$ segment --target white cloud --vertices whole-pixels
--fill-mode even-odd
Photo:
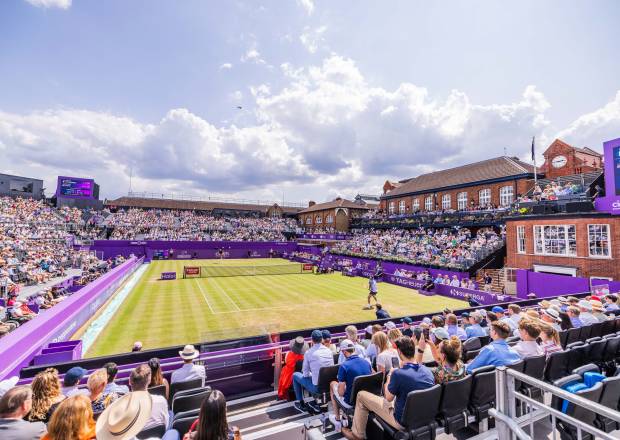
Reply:
[[[297,0],[297,2],[305,11],[308,15],[312,15],[314,11],[315,6],[313,0]]]
[[[228,70],[232,68],[232,64],[230,63],[224,63],[220,65],[219,69],[222,70]]]
[[[243,99],[243,95],[242,91],[238,90],[235,91],[229,95],[231,100],[236,101],[240,101]]]
[[[327,30],[327,26],[321,26],[315,29],[311,29],[310,27],[305,27],[303,32],[300,37],[300,40],[304,47],[312,54],[316,53],[319,48],[324,45],[325,40],[324,35],[325,31]]]
[[[67,9],[72,5],[72,0],[25,0],[30,4],[36,7],[49,8],[54,8]]]
[[[134,190],[236,193],[245,196],[281,195],[283,188],[290,200],[312,198],[320,201],[335,195],[353,196],[358,192],[379,193],[383,179],[411,177],[420,173],[501,155],[506,147],[510,155],[527,155],[533,133],[540,139],[552,139],[555,134],[578,146],[597,144],[616,136],[620,130],[620,91],[614,100],[600,109],[579,118],[558,134],[544,114],[551,104],[534,86],[528,86],[516,102],[483,105],[475,103],[463,92],[454,89],[445,99],[434,97],[426,88],[406,82],[391,90],[370,85],[352,60],[332,54],[320,65],[301,69],[287,63],[281,66],[286,85],[277,87],[260,84],[250,87],[251,94],[244,98],[242,91],[235,91],[230,98],[250,100],[256,122],[242,127],[231,124],[217,126],[184,108],[172,109],[158,122],[147,124],[122,116],[83,110],[60,109],[22,114],[0,112],[0,155],[11,170],[28,175],[44,177],[49,185],[57,175],[70,174],[96,177],[105,195],[118,195],[125,191],[129,166],[134,168]]]
[[[266,64],[265,60],[262,59],[260,53],[255,47],[251,47],[241,56],[240,61],[243,63],[253,63],[257,64],[262,65]]]

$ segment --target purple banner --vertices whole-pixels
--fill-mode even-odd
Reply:
[[[36,355],[40,353],[46,344],[53,342],[66,341],[89,319],[114,292],[121,283],[143,262],[134,258],[113,269],[39,316],[16,329],[0,340],[0,381],[18,373],[20,369],[29,364]]]
[[[162,271],[160,280],[175,280],[176,278],[176,272],[163,272]]]
[[[599,197],[595,199],[595,209],[598,211],[608,212],[615,215],[620,215],[620,138],[603,142],[605,189],[605,197]]]
[[[516,272],[517,288],[517,296],[522,299],[526,299],[529,293],[534,293],[538,298],[542,298],[588,292],[590,289],[590,279],[584,278],[527,271],[529,270],[521,269]]]
[[[467,272],[463,272],[445,269],[437,269],[411,265],[410,264],[382,261],[382,265],[384,273],[389,274],[394,273],[396,269],[410,271],[419,272],[428,271],[435,279],[438,274],[447,275],[451,278],[455,274],[459,280],[463,278],[469,278],[469,274]],[[339,263],[345,260],[351,261],[354,269],[358,263],[361,265],[362,270],[366,276],[374,273],[376,267],[377,261],[370,259],[333,254],[331,254],[332,258],[336,260],[336,265],[340,267]]]

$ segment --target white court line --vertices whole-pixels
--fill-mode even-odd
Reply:
[[[237,311],[241,311],[241,309],[239,307],[226,292],[226,291],[219,286],[219,283],[216,282],[214,278],[211,278],[211,281],[218,291],[228,298],[228,299],[234,306],[237,310]]]
[[[212,314],[216,314],[213,309],[204,291],[203,290],[201,285],[197,282],[198,278],[193,279],[195,280],[204,299],[212,313]]]

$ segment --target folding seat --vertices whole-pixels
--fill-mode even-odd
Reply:
[[[465,360],[466,355],[468,351],[480,350],[482,346],[478,337],[471,337],[473,338],[469,338],[463,342],[462,349],[462,355]]]
[[[616,314],[615,324],[615,328],[614,331],[617,332],[619,332],[620,330],[620,316],[619,318]]]
[[[449,434],[466,427],[468,423],[468,419],[469,413],[467,409],[472,386],[473,376],[468,375],[462,379],[451,381],[443,384],[442,391],[442,395],[439,410],[438,419],[441,426],[444,427],[446,433]]]
[[[592,326],[593,324],[591,325],[586,325],[582,327],[581,326],[579,337],[580,340],[585,342],[587,339],[591,337]]]
[[[588,372],[593,372],[600,373],[600,369],[597,365],[593,363],[590,363],[579,367],[572,371],[572,374],[576,374],[583,377],[584,374]]]
[[[482,336],[480,337],[479,338],[480,342],[482,347],[483,347],[489,344],[491,340],[490,337],[491,336]]]
[[[568,331],[564,330],[563,330],[559,332],[560,344],[563,347],[561,348],[566,348],[566,344],[568,335]]]
[[[178,391],[173,399],[171,407],[174,414],[179,412],[193,410],[201,407],[202,401],[212,392],[211,387],[207,386],[207,387],[198,388],[189,390]]]
[[[595,364],[599,365],[603,363],[603,358],[607,346],[608,340],[599,339],[591,342],[589,344],[590,347],[588,355],[588,361]]]
[[[581,383],[583,379],[581,375],[577,374],[570,374],[553,381],[553,385],[559,388],[564,388],[570,385],[575,384]],[[559,397],[552,394],[551,407],[561,412],[564,400]]]
[[[170,384],[170,391],[169,402],[171,403],[175,395],[178,391],[194,389],[199,388],[203,386],[203,378],[198,378],[196,379],[192,379],[187,381],[177,382]]]
[[[620,336],[610,336],[605,339],[607,343],[605,351],[603,355],[603,362],[608,363],[614,363],[617,357],[620,350]]]
[[[155,426],[148,429],[143,430],[136,435],[136,438],[140,440],[144,439],[155,438],[162,438],[167,428],[165,424],[161,424]]]
[[[515,370],[519,372],[523,373],[525,362],[523,359],[513,364],[507,366],[507,368]],[[521,381],[515,379],[515,389],[520,389],[521,385]]]
[[[326,412],[330,398],[330,383],[337,380],[339,365],[332,365],[334,366],[321,367],[319,371],[319,376],[317,386],[318,392],[312,396],[318,401],[318,408],[311,404],[311,408],[315,411]]]
[[[438,414],[442,391],[441,385],[437,384],[430,388],[423,390],[413,391],[408,394],[404,409],[402,418],[403,430],[397,430],[379,417],[375,415],[374,420],[383,432],[383,439],[394,439],[419,440],[434,439],[438,424],[436,420]]]
[[[545,381],[549,382],[553,382],[569,374],[568,365],[568,351],[557,352],[551,353],[547,361],[544,376]]]
[[[568,330],[567,331],[567,337],[566,341],[565,346],[567,346],[572,343],[580,341],[580,338],[581,328],[572,328]]]
[[[155,395],[159,395],[165,397],[166,397],[166,386],[164,385],[160,385],[156,386],[150,387],[147,390],[150,394]]]
[[[619,410],[620,388],[620,376],[606,378],[602,382],[603,388],[599,402],[602,405],[614,410]],[[618,429],[618,424],[613,420],[607,418],[597,413],[594,425],[605,432],[610,432]]]
[[[543,380],[546,364],[546,355],[542,355],[529,357],[524,360],[524,366],[523,373],[538,380]],[[522,383],[520,387],[521,392],[531,397],[540,397],[542,394],[541,390],[537,388],[524,383]]]
[[[575,405],[569,402],[565,412],[567,415],[593,426],[597,416],[595,412],[586,409],[580,406]],[[582,436],[578,438],[577,430],[574,426],[562,420],[558,420],[556,423],[557,428],[560,433],[561,439],[566,440],[576,440],[579,438],[582,440],[589,440],[594,438],[590,435],[582,431]],[[581,397],[599,403],[603,388],[603,382],[598,382],[593,387],[576,392],[575,394]]]
[[[197,416],[195,417],[188,417],[180,419],[175,419],[172,423],[172,429],[176,430],[180,433],[187,433],[193,423],[198,417]]]
[[[611,319],[610,320],[604,321],[602,324],[602,335],[600,336],[605,336],[614,333],[615,327],[615,320]]]
[[[366,391],[373,394],[381,395],[383,383],[383,377],[384,375],[381,371],[373,374],[359,376],[355,378],[352,387],[350,401],[351,399],[351,405],[347,405],[346,403],[336,400],[337,405],[339,410],[343,412],[351,422],[358,393],[361,391]]]
[[[591,329],[590,338],[598,337],[602,337],[603,335],[603,328],[604,322],[600,322],[591,325]]]
[[[475,417],[476,423],[488,417],[488,410],[493,407],[495,403],[495,366],[487,366],[476,369],[472,371],[472,384],[468,407],[469,412]]]
[[[588,363],[588,357],[590,346],[586,344],[582,344],[584,345],[574,346],[568,350],[568,371],[572,371],[577,368]]]
[[[186,411],[182,411],[175,414],[173,414],[173,421],[182,419],[187,418],[192,418],[197,419],[199,415],[200,409],[201,408],[196,408],[198,409],[194,409]]]
[[[480,353],[481,349],[477,349],[479,350],[472,350],[467,352],[465,356],[464,360],[466,363],[473,359]]]

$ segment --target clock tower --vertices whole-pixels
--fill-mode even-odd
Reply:
[[[574,147],[561,140],[556,138],[543,154],[545,161],[540,170],[545,173],[545,178],[554,179],[558,177],[603,170],[602,155],[599,153],[586,147],[582,148]]]

